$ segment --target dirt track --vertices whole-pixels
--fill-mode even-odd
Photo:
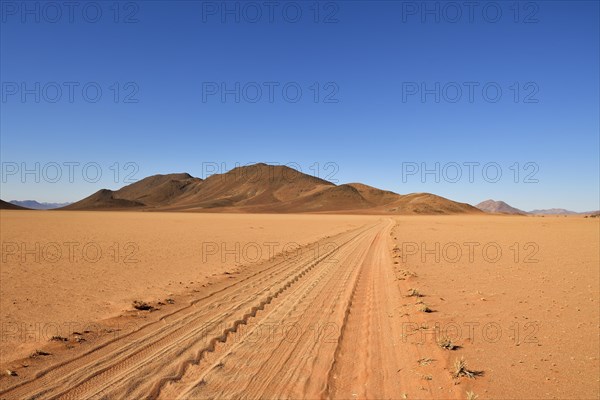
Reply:
[[[321,251],[306,251],[292,260],[279,258],[240,275],[235,283],[215,287],[212,293],[133,332],[102,344],[79,356],[42,371],[36,377],[2,391],[1,398],[139,398],[149,396],[155,398],[261,398],[316,397],[349,398],[353,397],[396,398],[414,384],[399,378],[398,372],[407,366],[410,350],[401,348],[398,315],[394,313],[401,295],[393,274],[388,239],[394,221],[386,219],[322,241],[317,248]],[[421,386],[428,385],[415,375]],[[452,386],[448,375],[447,388]]]

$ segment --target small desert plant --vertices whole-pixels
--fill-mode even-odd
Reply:
[[[412,277],[417,277],[417,274],[413,272],[408,270],[401,269],[397,271],[400,273],[399,274],[405,277],[407,276]]]
[[[136,299],[133,303],[133,307],[138,310],[154,310],[154,307],[145,302],[137,300]]]
[[[30,358],[35,358],[39,356],[48,356],[52,354],[47,352],[46,352],[42,350],[36,349],[30,356]]]
[[[56,335],[50,338],[50,341],[68,341],[68,339],[64,337]]]
[[[458,347],[452,342],[452,340],[446,337],[445,337],[437,341],[439,346],[440,347],[447,350],[454,350]]]
[[[422,366],[426,366],[430,364],[434,361],[433,359],[429,358],[422,358],[418,360],[419,365]]]
[[[481,376],[483,372],[470,370],[467,365],[465,360],[461,356],[461,359],[456,359],[454,363],[454,370],[451,375],[455,378],[465,377],[470,378],[474,378],[477,376]]]
[[[434,311],[425,304],[423,304],[419,306],[419,311],[427,313],[430,313]]]
[[[467,391],[469,392],[466,392],[467,400],[476,400],[478,399],[478,395],[471,391]]]
[[[410,288],[412,289],[409,289],[407,297],[422,297],[424,296],[420,293],[418,289]]]

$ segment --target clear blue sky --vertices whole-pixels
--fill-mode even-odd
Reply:
[[[599,209],[599,3],[595,1],[550,1],[528,2],[480,2],[471,10],[464,3],[383,1],[279,2],[271,8],[261,1],[254,3],[224,2],[180,1],[140,1],[136,2],[84,1],[71,10],[60,1],[58,10],[40,2],[2,1],[0,72],[2,84],[1,120],[2,200],[75,201],[103,187],[114,189],[123,186],[126,173],[135,172],[134,179],[157,173],[183,172],[205,178],[208,163],[218,163],[227,169],[252,162],[296,163],[306,172],[346,182],[358,181],[401,193],[429,192],[473,204],[489,198],[500,199],[520,209],[561,207],[581,211]],[[502,177],[495,183],[493,166],[484,178],[481,167],[487,163],[501,168]],[[440,165],[439,183],[433,174],[420,177],[421,166],[432,169]],[[22,168],[35,169],[39,162],[39,184],[34,173],[22,176]],[[469,182],[469,162],[475,162],[473,182]],[[461,166],[462,176],[455,183],[456,163]],[[70,183],[68,162],[73,162],[74,177]],[[94,183],[96,167],[101,167],[102,177]],[[88,177],[82,179],[82,166],[88,163]],[[405,173],[416,165],[420,169],[413,176]],[[56,179],[56,164],[61,167],[61,179]],[[115,162],[121,173],[114,179]],[[94,103],[98,87],[103,95]],[[520,173],[515,184],[515,162]],[[303,96],[294,101],[299,87]]]

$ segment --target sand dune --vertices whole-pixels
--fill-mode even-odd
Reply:
[[[102,190],[82,200],[63,208],[69,210],[97,210],[134,209],[170,211],[282,213],[326,212],[381,213],[404,214],[434,214],[481,213],[478,209],[469,205],[452,201],[435,195],[423,194],[400,195],[358,183],[336,185],[328,181],[305,174],[285,166],[275,166],[260,163],[251,166],[239,167],[223,174],[215,174],[204,180],[183,173],[151,176],[116,191]]]

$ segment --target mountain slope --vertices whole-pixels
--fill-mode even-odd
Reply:
[[[12,204],[12,203],[1,200],[0,201],[0,209],[13,210],[26,210],[29,209],[18,205]]]
[[[580,213],[564,209],[560,209],[554,208],[552,209],[538,209],[530,211],[529,213],[535,215],[570,215],[587,214],[585,213]]]
[[[385,206],[384,209],[395,214],[481,214],[482,212],[477,208],[465,203],[456,202],[443,197],[428,193],[415,193],[402,196],[396,201]]]
[[[322,212],[389,213],[398,214],[433,214],[480,213],[481,211],[467,204],[454,202],[445,198],[429,194],[419,194],[401,195],[358,183],[337,185],[322,179],[302,173],[286,166],[276,166],[260,163],[253,165],[235,168],[223,174],[215,174],[203,180],[187,174],[175,174],[151,176],[115,191],[103,189],[80,201],[65,207],[66,210],[114,210],[129,209],[171,211],[285,213]]]
[[[475,206],[485,212],[492,213],[496,213],[511,214],[515,215],[519,214],[524,215],[591,215],[599,211],[577,212],[560,208],[544,209],[538,209],[527,212],[513,207],[502,201],[486,200]]]
[[[193,190],[181,197],[176,206],[191,206],[198,208],[242,207],[246,208],[256,206],[276,206],[319,191],[331,187],[336,187],[333,183],[300,172],[285,166],[276,166],[260,163],[248,166],[235,168],[223,174],[216,174],[207,178]]]
[[[497,213],[519,215],[524,215],[528,213],[519,209],[513,207],[502,201],[495,201],[490,199],[482,202],[476,205],[477,208],[485,212],[490,213]]]
[[[24,207],[29,209],[46,210],[64,207],[72,203],[52,203],[40,202],[33,200],[25,200],[21,201],[15,200],[11,200],[10,203],[19,206]]]
[[[377,206],[381,206],[397,201],[400,195],[394,192],[381,190],[361,183],[350,183],[346,185],[352,187],[360,193],[363,198],[372,204]]]
[[[90,196],[63,208],[67,210],[91,210],[114,209],[144,208],[161,207],[172,203],[203,181],[198,178],[194,178],[184,172],[179,174],[157,175],[151,176],[115,191],[103,189],[95,193]]]

